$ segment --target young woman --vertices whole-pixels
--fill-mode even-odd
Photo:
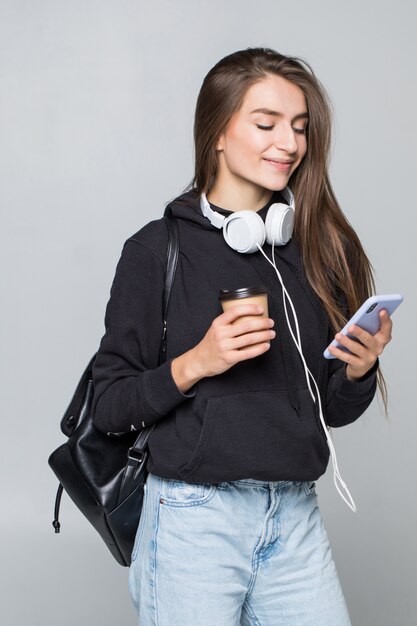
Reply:
[[[386,396],[378,359],[391,335],[392,320],[382,311],[380,331],[374,336],[356,327],[352,331],[359,341],[335,335],[350,353],[332,347],[333,361],[321,355],[339,329],[374,289],[371,267],[359,240],[334,198],[327,171],[331,131],[330,108],[324,91],[307,62],[261,48],[239,51],[220,60],[206,76],[198,98],[195,119],[195,175],[188,190],[168,205],[179,226],[180,254],[168,310],[167,361],[158,365],[162,320],[162,298],[168,236],[164,219],[153,220],[125,242],[106,310],[106,330],[94,366],[94,413],[96,426],[105,432],[122,432],[157,424],[149,440],[150,455],[144,505],[133,551],[129,579],[130,594],[138,610],[140,626],[313,626],[347,626],[350,621],[317,502],[314,481],[324,473],[329,460],[328,427],[341,427],[359,418],[373,399],[378,378],[384,401]],[[231,290],[260,285],[267,287],[269,315],[253,304],[238,304],[223,313],[218,298],[220,289]],[[278,245],[275,217],[289,205],[295,221],[291,239]],[[226,226],[232,218],[241,220],[233,236],[239,245],[229,239]],[[290,297],[300,326],[297,340],[294,313],[286,324]],[[317,389],[306,376],[307,366],[316,382]],[[252,241],[242,250],[239,243],[249,236]],[[320,404],[327,427],[322,426]]]

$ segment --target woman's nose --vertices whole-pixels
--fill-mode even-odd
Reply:
[[[277,130],[277,135],[274,143],[277,148],[292,153],[296,152],[297,148],[297,144],[294,131],[291,126],[281,125]]]

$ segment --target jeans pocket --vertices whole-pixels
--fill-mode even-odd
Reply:
[[[216,494],[216,485],[207,483],[190,483],[182,481],[163,479],[160,490],[160,503],[168,506],[181,507],[198,506],[206,503]]]

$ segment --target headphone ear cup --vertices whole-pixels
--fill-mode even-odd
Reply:
[[[236,251],[242,253],[252,253],[258,251],[257,243],[262,247],[265,241],[265,226],[261,217],[255,212],[246,210],[242,210],[234,213],[226,218],[223,225],[223,232],[224,238],[230,247]]]
[[[266,240],[269,245],[285,245],[291,238],[294,225],[294,210],[289,206],[282,203],[275,203],[269,207],[265,222]]]

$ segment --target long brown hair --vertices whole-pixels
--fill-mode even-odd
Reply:
[[[292,175],[289,183],[294,194],[296,210],[295,214],[294,235],[299,244],[306,277],[323,304],[335,333],[343,326],[367,297],[375,292],[373,269],[357,235],[338,204],[329,179],[328,166],[331,144],[332,116],[331,104],[326,91],[307,62],[301,58],[285,56],[269,48],[249,48],[231,54],[220,60],[209,72],[205,78],[198,96],[194,122],[195,174],[188,188],[194,188],[197,193],[208,192],[212,186],[218,170],[217,142],[232,116],[241,107],[245,94],[250,86],[272,74],[280,76],[295,84],[303,91],[308,108],[309,118],[307,129],[307,152],[301,163]],[[387,415],[387,387],[380,368],[378,368],[378,385]],[[345,299],[347,311],[338,303],[340,298]]]

